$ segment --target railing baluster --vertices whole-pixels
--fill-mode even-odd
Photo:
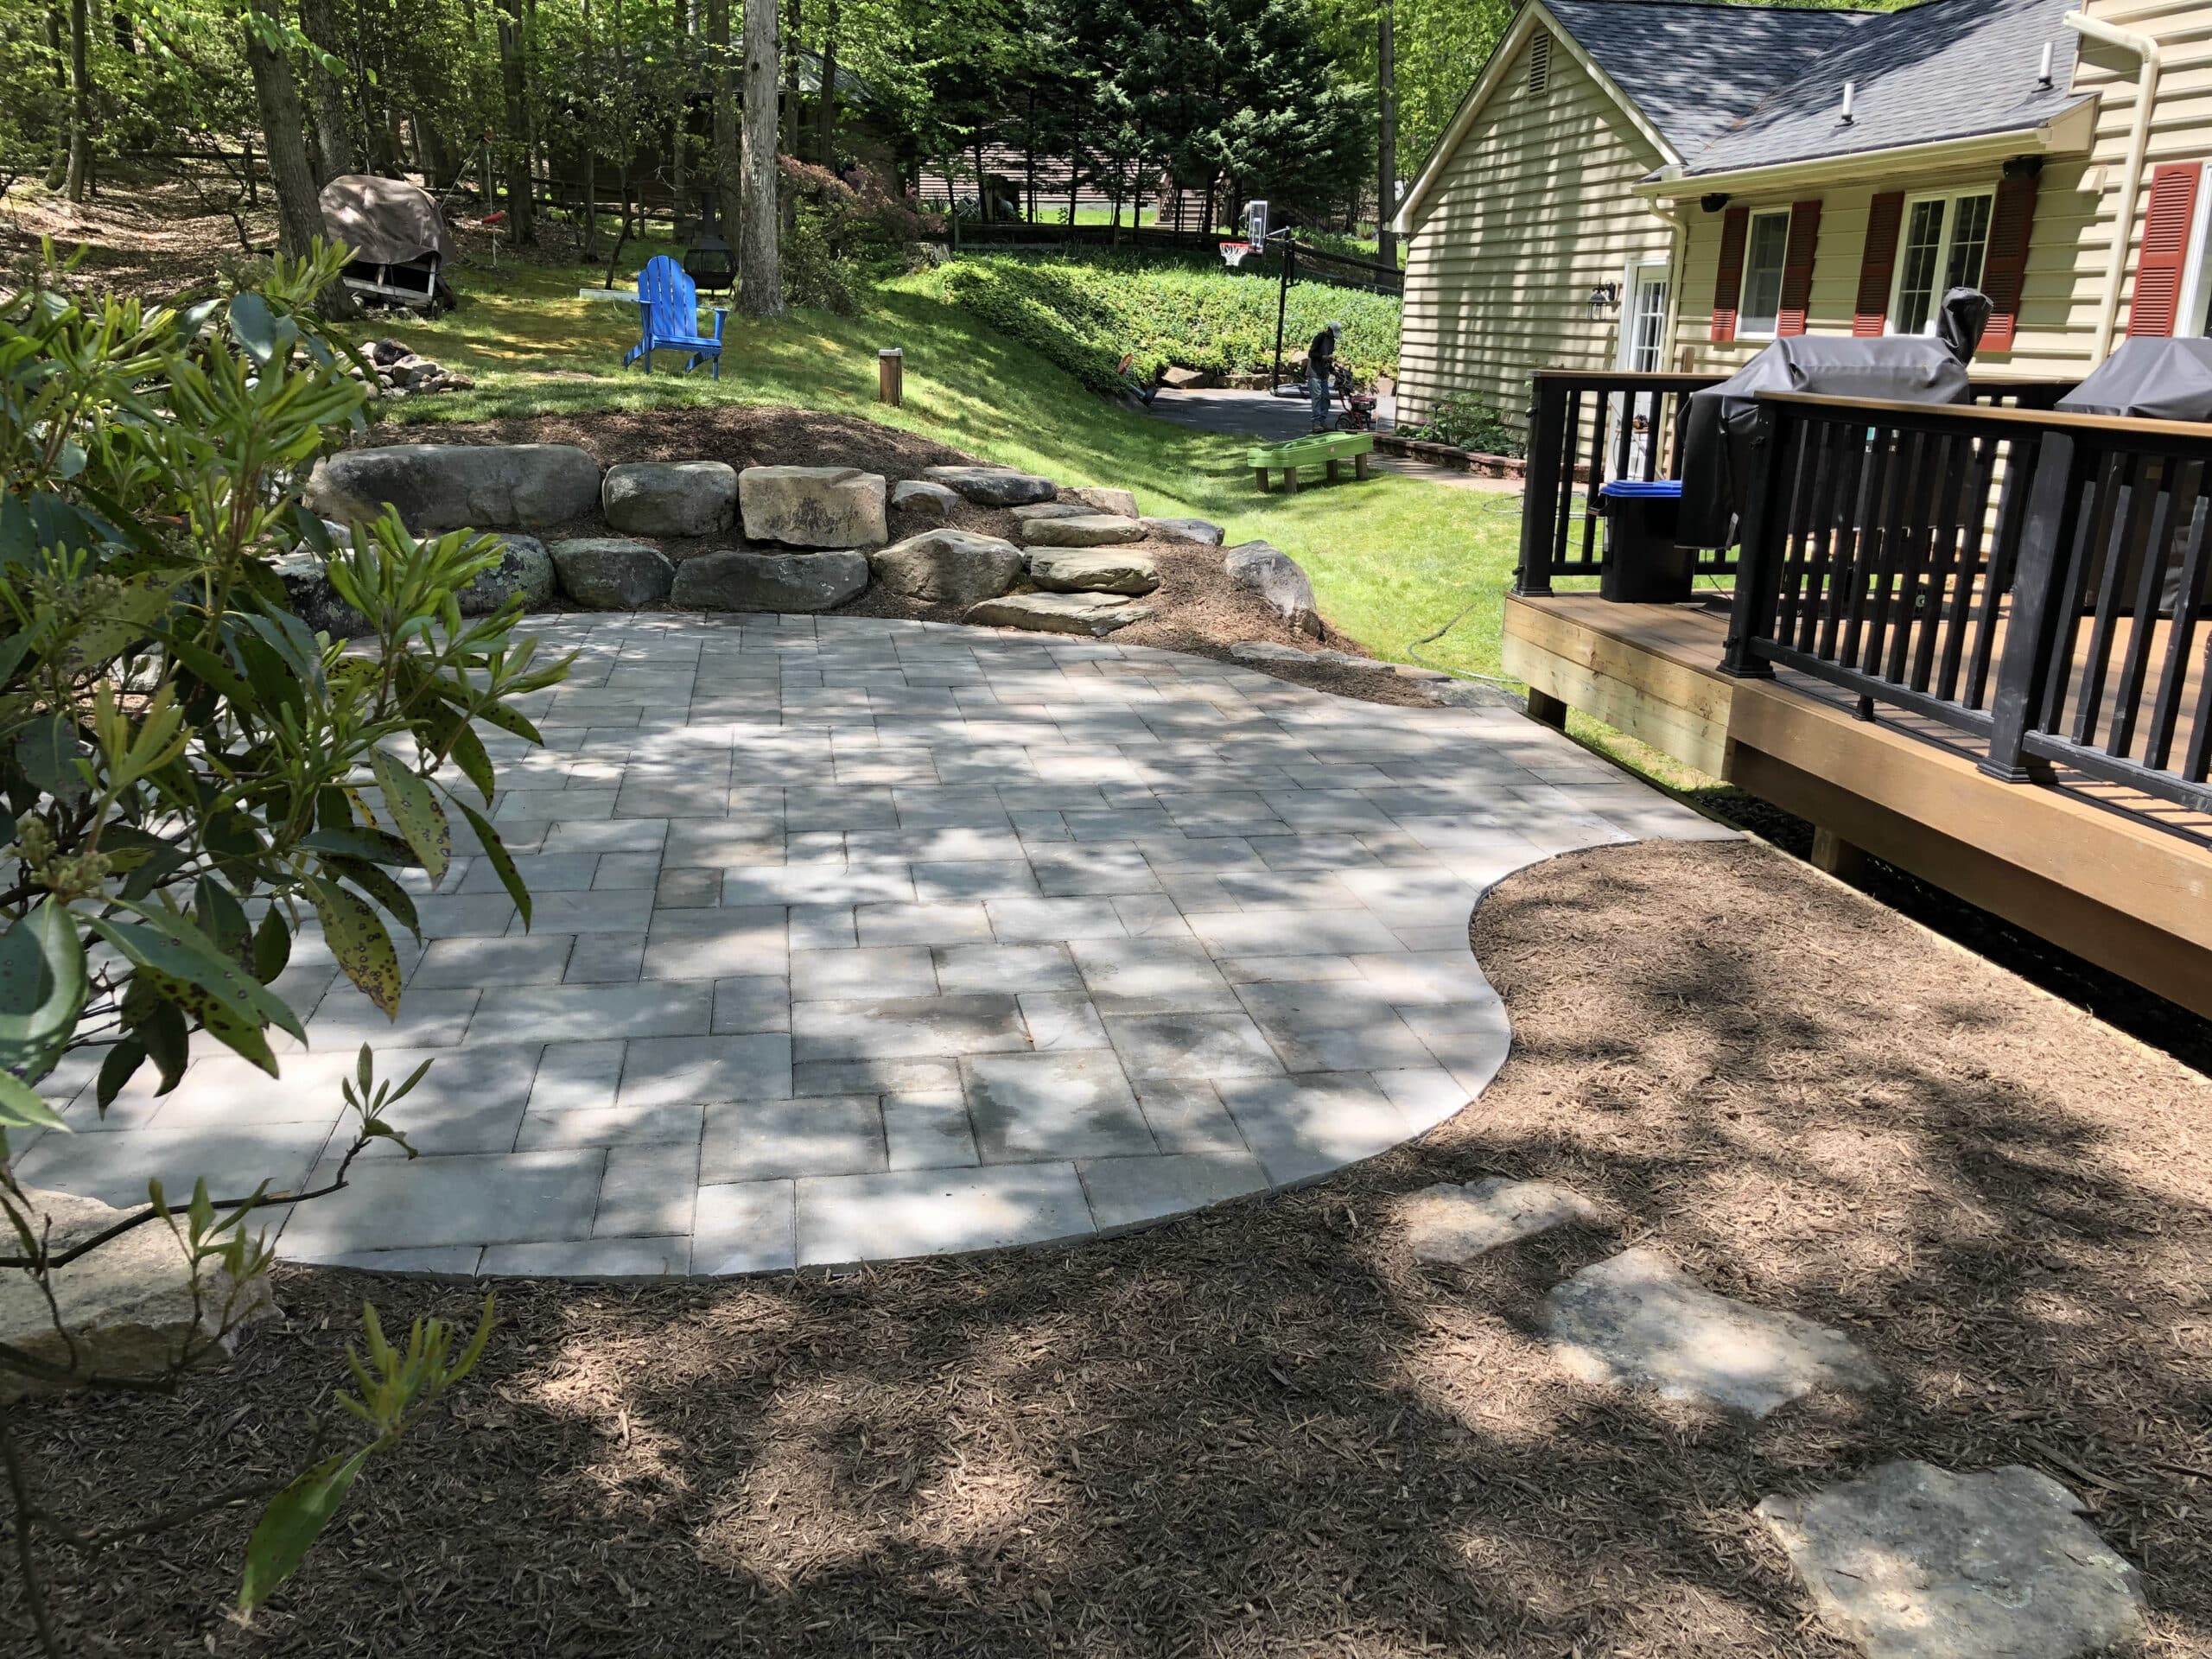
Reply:
[[[1916,623],[1923,614],[1923,585],[1930,561],[1935,504],[1948,468],[1949,439],[1946,434],[1920,434],[1914,447],[1914,464],[1896,556],[1895,593],[1885,595],[1886,656],[1880,669],[1884,678],[1892,682],[1904,681]]]
[[[1605,480],[1605,456],[1607,418],[1611,404],[1608,397],[1602,391],[1592,397],[1591,434],[1584,505],[1581,564],[1585,574],[1596,574],[1602,569],[1597,542],[1601,486]]]
[[[2112,700],[2104,746],[2110,755],[2126,756],[2135,733],[2149,658],[2155,643],[2162,590],[2172,547],[2177,510],[2185,527],[2194,502],[2177,499],[2178,482],[2171,463],[2161,461],[2157,468],[2156,500],[2149,535],[2140,549],[2141,565],[2120,675]],[[2148,478],[2139,480],[2139,487],[2149,487]]]
[[[1808,565],[1810,528],[1807,522],[1812,484],[1820,450],[1821,423],[1794,422],[1789,487],[1784,505],[1779,548],[1782,567],[1770,629],[1774,638],[1787,639],[1793,631],[1802,601],[1801,589]]]
[[[1961,490],[1960,512],[1963,526],[1963,543],[1945,628],[1936,691],[1945,702],[1955,699],[1963,652],[1971,626],[1976,582],[1981,575],[1983,536],[1989,517],[1989,492],[1999,441],[1994,436],[1970,439],[1972,454]]]
[[[2030,781],[2024,747],[2026,732],[2043,699],[2044,682],[2050,665],[2056,613],[2072,602],[2060,588],[2060,571],[2082,494],[2075,465],[2075,448],[2071,435],[2061,429],[2042,438],[2026,504],[2003,658],[1998,670],[1989,744],[1980,769],[2009,782]]]
[[[1872,432],[1867,481],[1860,494],[1864,509],[1857,530],[1842,641],[1838,652],[1838,661],[1855,664],[1859,664],[1866,625],[1873,596],[1870,584],[1878,580],[1886,558],[1885,531],[1898,473],[1902,472],[1897,450],[1903,439],[1894,427],[1878,427]]]
[[[2056,615],[2056,654],[2044,687],[2045,699],[2034,728],[2046,733],[2060,731],[2072,680],[2073,647],[2079,631],[2080,611],[2099,550],[2109,547],[2112,528],[2124,498],[2127,457],[2116,453],[2107,455],[2097,482],[2091,512],[2080,516],[2080,532],[2075,538],[2063,582],[2065,601]],[[2102,629],[2106,608],[2101,604],[2094,613],[2097,628]]]
[[[1777,543],[1786,533],[1784,492],[1792,472],[1777,433],[1787,432],[1801,445],[1808,425],[1802,420],[1783,421],[1773,406],[1763,404],[1758,410],[1749,447],[1752,458],[1748,498],[1741,537],[1738,579],[1720,671],[1733,677],[1771,677],[1772,667],[1753,649],[1755,641],[1770,637],[1770,623],[1783,565]]]
[[[2146,734],[2145,763],[2163,771],[2168,765],[2177,719],[2185,693],[2195,632],[2203,612],[2203,592],[2207,577],[2208,541],[2212,541],[2212,506],[2203,489],[2209,463],[2198,461],[2190,467],[2192,504],[2186,524],[2180,524],[2184,550],[2181,559],[2177,599],[2150,727]]]
[[[1989,707],[1989,676],[2000,631],[2005,626],[2005,599],[2014,585],[2028,505],[2039,460],[2039,438],[2024,438],[2012,442],[2004,458],[2005,470],[1998,517],[1998,536],[1992,555],[1967,672],[1967,686],[1961,701],[1972,708]]]

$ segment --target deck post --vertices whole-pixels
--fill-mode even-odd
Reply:
[[[1752,652],[1752,642],[1767,632],[1778,597],[1789,531],[1785,499],[1787,473],[1783,453],[1788,445],[1779,440],[1779,412],[1761,402],[1749,443],[1754,459],[1744,523],[1740,525],[1736,588],[1720,672],[1733,678],[1772,677],[1772,666]]]
[[[1562,700],[1532,685],[1528,691],[1527,713],[1532,720],[1557,730],[1565,730],[1569,706]]]
[[[1550,576],[1551,540],[1554,530],[1554,514],[1559,500],[1565,435],[1560,417],[1565,407],[1565,391],[1548,384],[1541,372],[1535,378],[1527,420],[1528,457],[1524,477],[1520,552],[1511,593],[1520,596],[1548,596],[1553,591]]]
[[[2024,738],[2044,702],[2060,614],[2075,599],[2058,591],[2080,504],[2073,437],[2063,430],[2045,432],[2039,442],[2012,591],[2012,607],[1992,702],[1992,725],[1987,752],[1977,766],[1986,774],[2012,784],[2036,781],[2037,775],[2024,754]]]
[[[1868,858],[1866,851],[1830,830],[1816,825],[1809,860],[1815,868],[1848,884],[1857,884],[1866,877]]]

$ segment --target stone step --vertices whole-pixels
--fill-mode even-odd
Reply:
[[[1131,543],[1143,539],[1146,533],[1141,521],[1129,518],[1093,512],[1068,517],[1028,520],[1022,527],[1022,539],[1031,546],[1068,547],[1093,547]]]
[[[1099,637],[1150,616],[1150,608],[1135,604],[1124,596],[1091,593],[1036,593],[1015,594],[988,600],[969,609],[963,620],[975,625]]]
[[[1151,556],[1141,552],[1103,550],[1038,550],[1030,555],[1029,575],[1039,588],[1055,592],[1085,592],[1139,595],[1153,592],[1160,584],[1157,567]]]

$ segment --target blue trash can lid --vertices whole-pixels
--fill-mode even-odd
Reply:
[[[1682,493],[1682,483],[1677,480],[1613,480],[1604,483],[1599,489],[1599,496],[1622,499],[1680,499]]]

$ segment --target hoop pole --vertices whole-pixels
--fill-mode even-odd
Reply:
[[[1271,372],[1270,395],[1279,388],[1281,377],[1284,325],[1287,305],[1287,289],[1292,279],[1297,245],[1294,238],[1286,236],[1279,284],[1278,313],[1274,364]]]

